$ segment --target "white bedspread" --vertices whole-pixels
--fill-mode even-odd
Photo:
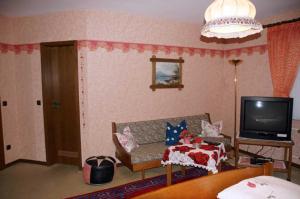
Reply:
[[[242,181],[232,186],[227,188],[218,194],[217,198],[220,199],[300,199],[300,186],[285,180],[271,176],[257,176],[259,177],[250,178]]]

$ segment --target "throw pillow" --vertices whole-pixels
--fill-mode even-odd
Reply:
[[[130,128],[128,126],[123,129],[123,133],[116,133],[116,135],[119,141],[122,146],[127,152],[131,152],[134,148],[138,148],[139,146],[136,141],[131,132]]]
[[[202,129],[202,133],[204,137],[219,137],[222,130],[223,122],[221,121],[216,122],[212,124],[211,124],[208,122],[204,120],[202,120],[201,125]]]
[[[171,146],[169,145],[174,145],[178,143],[180,139],[179,135],[183,130],[187,130],[187,125],[185,120],[183,120],[176,126],[174,126],[168,122],[167,121],[166,136],[166,145]]]

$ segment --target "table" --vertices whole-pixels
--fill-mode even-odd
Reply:
[[[166,167],[167,179],[167,186],[171,185],[172,175],[172,165],[175,164],[183,166],[191,166],[205,169],[212,173],[216,173],[220,170],[221,162],[227,159],[225,148],[223,143],[219,143],[216,145],[211,145],[203,143],[197,148],[192,144],[186,144],[171,146],[166,149],[164,153],[163,158],[161,162]]]
[[[286,172],[287,174],[287,180],[291,181],[291,174],[292,154],[292,147],[294,146],[294,142],[292,141],[284,141],[264,140],[259,139],[241,138],[236,138],[235,145],[235,164],[236,168],[238,167],[239,153],[239,145],[244,145],[242,144],[249,145],[267,146],[278,147],[283,147],[284,149],[284,161],[286,165],[286,169],[280,169],[274,168],[274,171]]]

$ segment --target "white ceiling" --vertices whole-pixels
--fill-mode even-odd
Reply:
[[[194,23],[202,23],[204,20],[203,16],[206,8],[214,0],[0,0],[0,15],[11,16],[25,16],[43,14],[51,12],[70,10],[100,10],[102,9],[119,11],[139,15],[159,17]],[[263,19],[286,12],[296,10],[300,10],[300,0],[251,0],[256,7],[257,11],[256,19]]]

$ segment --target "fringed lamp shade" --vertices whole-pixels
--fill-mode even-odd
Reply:
[[[229,38],[241,38],[250,35],[258,33],[262,31],[262,25],[253,19],[255,18],[256,12],[255,6],[248,0],[215,0],[207,9],[205,13],[205,17],[206,23],[203,27],[201,34],[206,37]]]

